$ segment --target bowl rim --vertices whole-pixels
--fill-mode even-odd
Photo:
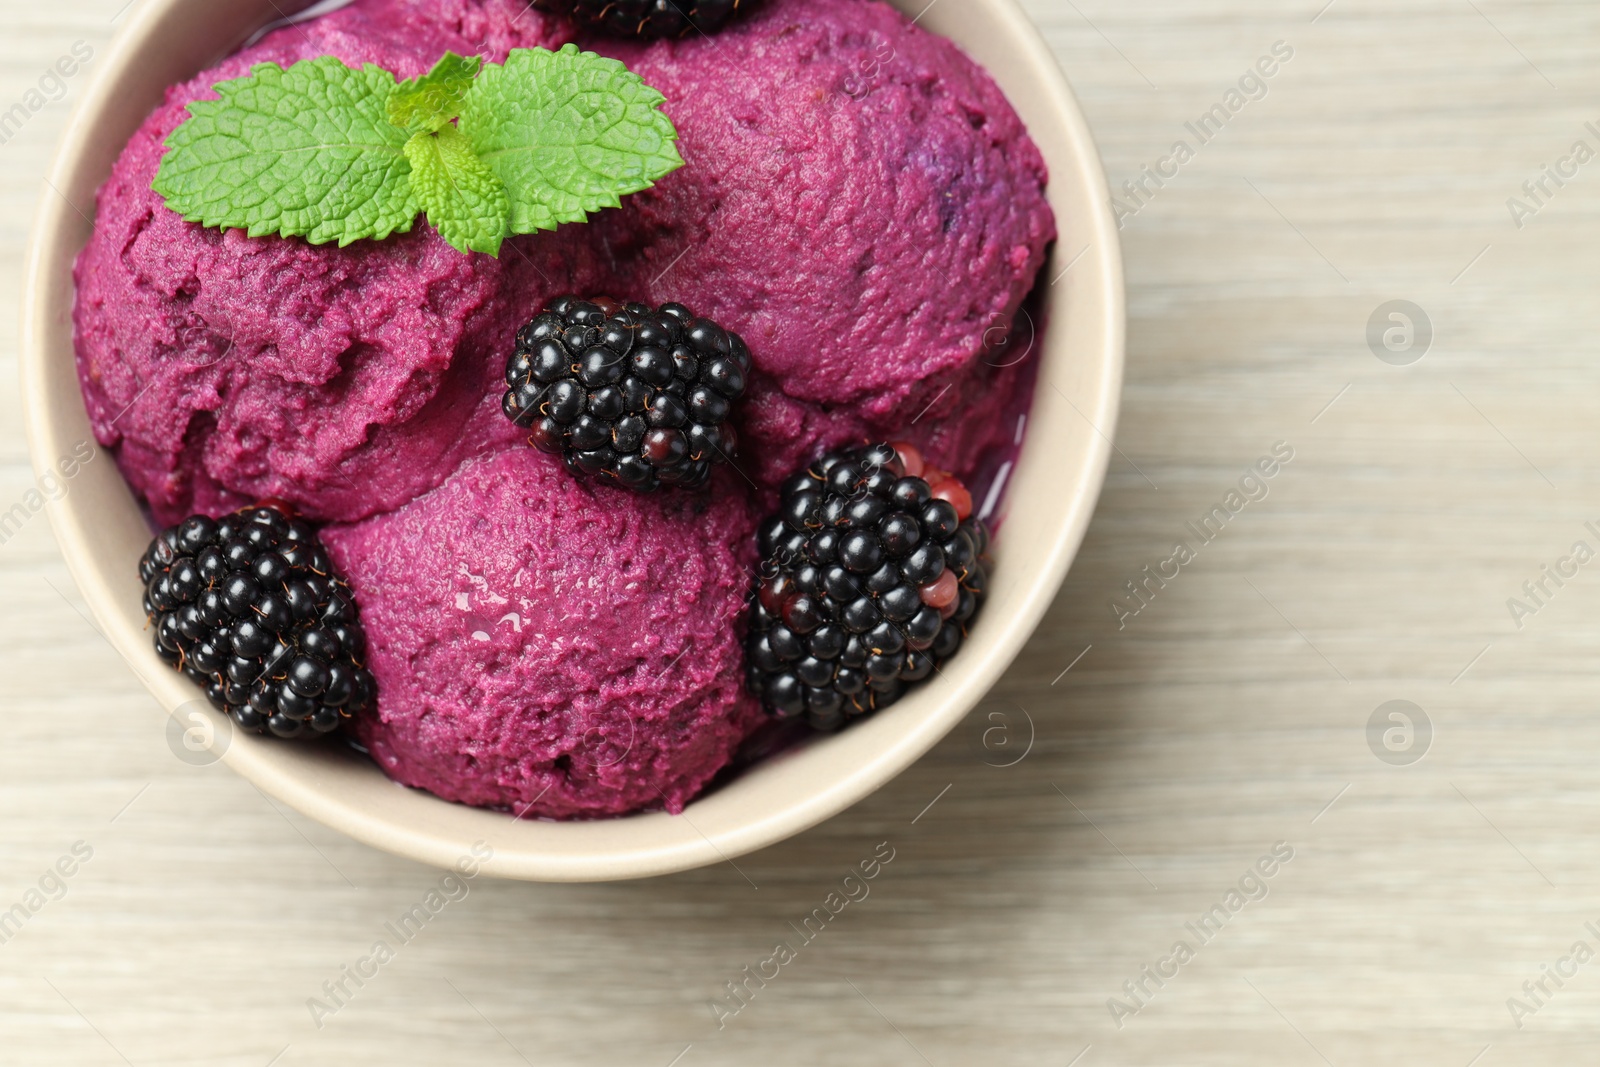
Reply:
[[[299,752],[284,760],[277,744],[229,744],[219,758],[266,794],[366,844],[437,867],[448,867],[471,851],[469,824],[495,845],[481,869],[490,876],[539,881],[598,881],[659,875],[733,859],[799,833],[841,812],[900,774],[957,725],[1010,666],[1052,602],[1081,543],[1105,479],[1118,415],[1124,352],[1125,310],[1120,241],[1097,148],[1064,73],[1016,0],[971,0],[949,30],[989,19],[1008,45],[1007,61],[1029,72],[1014,76],[990,63],[989,72],[1000,85],[1031,78],[1042,91],[1036,98],[1006,94],[1038,140],[1041,120],[1057,125],[1068,170],[1052,160],[1049,195],[1071,186],[1070,205],[1050,195],[1061,234],[1044,271],[1056,281],[1075,271],[1067,287],[1049,301],[1057,311],[1070,294],[1090,330],[1080,353],[1067,353],[1065,326],[1054,320],[1043,342],[1031,420],[1047,383],[1088,427],[1077,461],[1063,461],[1061,522],[1034,544],[1026,586],[1002,618],[992,602],[974,630],[988,654],[968,659],[937,703],[918,692],[919,719],[902,716],[910,699],[845,731],[873,753],[821,782],[812,772],[823,757],[821,738],[770,761],[789,800],[764,813],[728,815],[726,788],[696,799],[677,817],[658,812],[585,822],[512,821],[505,814],[465,808],[418,791],[400,788],[375,812],[370,789],[343,790],[337,754]],[[71,374],[73,402],[62,402],[51,359],[72,358],[72,266],[82,245],[74,215],[90,220],[67,196],[92,149],[91,139],[136,60],[186,13],[225,7],[216,0],[146,0],[117,32],[73,110],[49,169],[24,264],[20,359],[26,432],[36,477],[54,469],[52,460],[88,432],[74,364]],[[172,717],[196,706],[197,691],[182,676],[162,668],[144,637],[142,613],[130,620],[122,580],[95,548],[105,537],[97,522],[97,500],[72,491],[45,504],[65,562],[104,635]],[[1074,358],[1076,404],[1050,378],[1053,351]],[[890,0],[904,12],[930,15],[929,29],[949,18],[924,0]],[[269,0],[239,0],[233,6],[264,22],[279,9]],[[1062,267],[1067,206],[1079,251]],[[225,737],[227,721],[205,706],[204,713]],[[107,175],[103,170],[92,178],[96,191]],[[966,51],[959,33],[945,34]],[[1068,412],[1046,395],[1057,414]],[[1025,440],[1018,469],[1030,452]]]

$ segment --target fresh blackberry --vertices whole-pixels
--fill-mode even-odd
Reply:
[[[958,480],[927,465],[911,444],[882,444],[831,453],[784,483],[778,512],[760,526],[761,569],[746,652],[747,684],[771,714],[785,719],[804,715],[813,727],[827,731],[894,702],[958,651],[987,587],[988,529],[973,513],[971,495]]]
[[[705,483],[712,463],[726,459],[734,451],[736,436],[728,417],[733,404],[743,395],[751,364],[749,351],[739,336],[673,302],[654,310],[642,304],[563,297],[552,302],[517,334],[515,348],[507,363],[503,412],[518,425],[531,430],[530,443],[544,452],[559,453],[572,473],[602,476],[639,491],[652,491],[664,485],[691,487]]]
[[[199,514],[163,531],[153,541],[140,562],[140,577],[146,588],[144,604],[159,657],[204,687],[209,700],[244,730],[287,738],[333,732],[343,719],[363,709],[373,696],[373,680],[365,665],[365,638],[350,587],[334,572],[325,550],[311,529],[275,506],[256,506],[215,520]]]
[[[714,32],[731,17],[756,7],[759,0],[534,0],[534,7],[539,10],[568,17],[584,27],[615,35],[648,38],[681,37],[697,30],[708,34]]]

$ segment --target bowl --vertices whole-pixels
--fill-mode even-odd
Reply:
[[[888,782],[926,752],[975,706],[1016,656],[1052,601],[1084,534],[1106,472],[1122,380],[1124,309],[1119,242],[1098,153],[1068,84],[1040,36],[1013,0],[964,0],[960,5],[894,0],[923,26],[953,40],[995,76],[1042,151],[1051,170],[1048,194],[1061,233],[1045,275],[1043,310],[1050,326],[1037,338],[1040,378],[1024,442],[1010,476],[1005,523],[996,546],[990,596],[961,653],[933,680],[892,707],[836,735],[817,737],[754,766],[675,816],[660,812],[576,823],[523,820],[447,802],[389,781],[373,763],[343,746],[299,745],[228,733],[226,717],[212,711],[192,684],[157,659],[148,639],[135,563],[152,534],[110,457],[82,466],[63,495],[47,505],[64,558],[104,634],[189,737],[200,737],[234,771],[298,811],[367,844],[438,867],[449,867],[483,841],[494,851],[481,869],[490,876],[545,881],[596,881],[652,876],[719,862],[773,844],[833,816]],[[171,84],[190,79],[282,14],[275,0],[143,0],[98,63],[53,162],[25,267],[21,358],[27,427],[34,467],[41,476],[93,438],[76,378],[71,323],[73,261],[90,234],[94,196],[123,146]]]

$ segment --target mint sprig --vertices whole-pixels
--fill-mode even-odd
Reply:
[[[620,63],[567,45],[561,51],[513,50],[503,66],[448,53],[424,76],[402,82],[375,65],[353,70],[331,56],[302,61],[289,68],[260,63],[245,77],[215,85],[218,99],[189,104],[190,117],[172,133],[152,187],[186,220],[211,227],[244,229],[252,238],[272,234],[343,245],[409,230],[419,211],[454,248],[497,255],[505,237],[581,221],[682,166],[673,125],[659,109],[665,98]]]

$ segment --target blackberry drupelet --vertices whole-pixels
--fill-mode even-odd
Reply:
[[[350,587],[334,573],[326,552],[311,529],[275,506],[256,506],[215,520],[198,514],[158,534],[140,562],[140,576],[146,587],[144,608],[153,630],[155,647],[162,659],[204,687],[210,701],[244,730],[286,738],[331,733],[343,719],[363,709],[373,695],[373,678],[364,666],[365,638]]]
[[[736,435],[728,419],[733,404],[743,395],[751,364],[749,351],[739,336],[673,302],[654,310],[642,304],[562,296],[520,330],[507,365],[503,412],[518,425],[531,430],[529,442],[542,451],[561,454],[572,473],[602,476],[641,492],[665,486],[694,487],[705,483],[713,462],[724,460],[734,451]]]
[[[893,703],[957,652],[987,588],[988,529],[972,512],[971,496],[958,480],[927,465],[914,445],[886,443],[831,453],[784,483],[778,512],[763,523],[759,534],[762,559],[746,652],[747,684],[771,714],[784,719],[804,715],[814,728],[826,731]]]
[[[760,0],[534,0],[534,7],[542,11],[569,17],[582,26],[614,35],[653,38],[685,36],[696,30],[708,34],[714,32],[731,17],[754,8]]]

